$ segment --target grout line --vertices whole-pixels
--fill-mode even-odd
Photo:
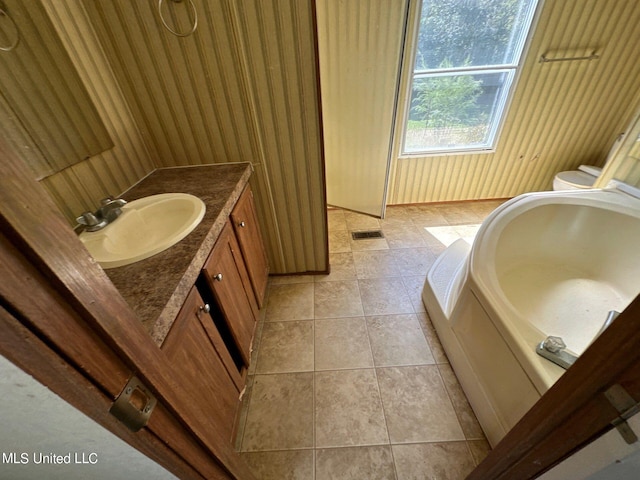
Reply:
[[[356,278],[346,279],[327,280],[324,282],[339,281],[356,282],[360,304],[362,308],[362,315],[343,317],[316,318],[315,289],[316,279],[306,283],[314,284],[312,297],[313,301],[311,318],[287,320],[274,320],[278,322],[299,321],[313,321],[313,336],[312,340],[313,356],[313,370],[261,373],[257,373],[257,365],[262,341],[258,342],[253,379],[254,383],[257,377],[269,375],[285,375],[305,373],[313,373],[312,386],[312,447],[281,448],[266,450],[254,450],[246,453],[290,451],[313,451],[312,463],[312,479],[317,477],[317,452],[322,449],[349,449],[378,446],[389,447],[396,480],[398,479],[398,472],[393,450],[393,445],[408,445],[431,444],[454,443],[465,442],[468,453],[473,462],[477,465],[469,442],[476,439],[467,439],[460,420],[460,414],[453,404],[452,395],[444,381],[440,364],[434,354],[434,348],[430,336],[433,327],[427,311],[418,310],[413,301],[410,302],[414,312],[365,315],[360,281],[362,280],[385,279],[390,277],[383,276],[358,279],[355,263],[354,253],[349,242],[349,250],[344,252],[330,252],[350,254]],[[378,369],[387,368],[420,367],[436,367],[438,374],[447,394],[449,400],[454,409],[457,421],[464,436],[464,440],[418,441],[395,443],[391,442],[390,434],[387,416],[387,408],[382,397],[378,375]],[[316,382],[318,374],[362,370],[369,370],[373,369],[378,393],[381,403],[385,426],[387,430],[387,443],[366,445],[335,446],[318,448],[317,444],[316,405]],[[418,321],[422,333],[435,363],[423,363],[407,365],[377,365],[373,352],[367,318],[383,316],[401,316],[404,315],[414,315]],[[316,321],[350,318],[364,318],[366,338],[373,365],[340,369],[335,368],[323,370],[317,370],[316,331]],[[356,250],[355,252],[361,254],[369,252],[391,254],[395,251],[422,249],[427,250],[437,257],[438,253],[424,241],[425,245],[391,247],[386,239],[388,248],[379,250]],[[398,223],[402,225],[409,225],[420,230],[421,238],[424,240],[421,229],[424,227],[415,222],[413,216],[409,216]],[[405,292],[411,301],[412,299],[404,277],[423,275],[405,275],[401,274],[391,278],[400,278]],[[252,390],[249,396],[241,446],[246,432],[246,423],[251,405]],[[450,223],[446,218],[446,212],[442,212],[446,226]],[[427,325],[423,326],[421,315],[427,324],[431,323],[431,330]],[[271,322],[266,320],[266,302],[263,324]],[[269,294],[274,284],[270,282],[267,294]]]
[[[365,318],[365,328],[368,342],[374,365],[373,369],[376,382],[377,391],[380,399],[387,437],[389,447],[394,468],[394,474],[397,480],[397,474],[395,460],[393,455],[393,451],[391,447],[391,441],[388,422],[387,417],[387,413],[382,395],[378,377],[378,367],[375,365],[376,363],[375,357],[373,355],[373,350],[371,344],[368,324]]]

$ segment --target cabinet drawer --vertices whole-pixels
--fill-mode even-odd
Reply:
[[[231,218],[236,236],[244,258],[251,285],[256,298],[257,305],[262,309],[267,286],[269,268],[263,241],[258,222],[252,192],[249,186],[247,186],[237,203],[231,214]]]
[[[228,221],[220,235],[203,269],[204,276],[209,287],[213,293],[219,308],[222,313],[229,330],[245,364],[249,366],[251,343],[257,318],[258,308],[242,255],[231,225]]]

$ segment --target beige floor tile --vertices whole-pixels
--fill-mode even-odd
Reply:
[[[277,321],[300,320],[313,319],[314,312],[313,307],[314,283],[298,283],[294,284],[272,285],[271,284],[266,304],[266,321]]]
[[[380,228],[380,224],[378,218],[371,216],[354,212],[346,211],[344,212],[345,218],[348,230],[353,231],[363,230],[378,229]]]
[[[242,442],[246,425],[246,421],[251,398],[254,376],[253,374],[248,374],[245,381],[245,385],[239,409],[237,421],[237,429],[234,443],[234,447],[237,451],[241,451],[242,447]]]
[[[263,329],[256,369],[256,373],[276,373],[314,371],[314,321],[288,321],[286,322],[266,322]]]
[[[471,208],[469,203],[452,202],[447,203],[440,204],[436,207],[438,210],[450,225],[457,225],[469,223],[476,223],[484,218]]]
[[[434,230],[436,229],[440,229],[440,227],[426,227],[421,230],[422,237],[426,245],[436,257],[441,254],[445,250],[447,246],[441,237],[436,233],[440,230]]]
[[[400,275],[399,269],[390,250],[376,250],[372,251],[359,251],[353,252],[353,257],[357,278],[361,279],[368,278],[373,278],[396,277]]]
[[[479,465],[490,452],[491,448],[487,440],[470,440],[466,443],[468,443],[470,450],[476,464]]]
[[[387,213],[384,219],[379,219],[380,228],[384,230],[385,228],[402,227],[408,225],[414,225],[408,213],[404,208],[396,209],[396,213],[389,214],[390,209],[387,209]]]
[[[391,443],[427,442],[464,440],[464,435],[457,418],[452,404],[446,391],[437,366],[416,366],[380,368],[376,370],[387,421]]]
[[[301,283],[309,283],[314,281],[312,276],[306,275],[271,275],[269,278],[270,285],[294,284]]]
[[[459,225],[455,227],[455,231],[459,237],[467,241],[470,245],[473,244],[474,239],[482,223],[471,224]]]
[[[354,280],[357,278],[353,255],[351,252],[346,252],[342,253],[331,253],[329,258],[330,264],[330,274],[315,275],[313,279],[317,282],[331,281],[348,280]]]
[[[360,290],[360,294],[364,311],[366,316],[377,315],[384,315],[410,313],[415,313],[412,304],[405,287],[400,277],[393,278],[363,279],[358,281]]]
[[[426,277],[426,275],[417,275],[415,276],[403,276],[402,279],[415,311],[418,312],[422,312],[427,311],[422,300],[422,293]]]
[[[242,445],[242,451],[276,450],[309,448],[313,447],[313,399],[314,385],[313,373],[285,373],[287,374],[255,375],[253,384]]]
[[[389,246],[391,249],[402,248],[422,247],[426,246],[421,230],[410,222],[404,223],[387,223],[383,226],[382,230]]]
[[[426,311],[424,312],[417,312],[416,314],[437,364],[449,363],[449,361],[445,351],[437,335],[437,333]]]
[[[428,227],[426,230],[425,239],[427,234],[433,236],[438,241],[441,246],[438,250],[443,250],[459,239],[466,241],[469,245],[473,244],[475,237],[481,225],[482,224],[471,224],[436,227]],[[435,252],[435,250],[431,244],[429,248]]]
[[[403,205],[388,205],[385,211],[385,218],[380,221],[381,225],[392,222],[398,222],[398,221],[407,223],[411,221],[411,218],[409,206]]]
[[[390,446],[373,446],[371,447],[356,447],[325,449],[318,450],[316,454],[316,480],[396,480],[392,454]]]
[[[350,233],[346,230],[338,230],[334,231],[329,231],[329,253],[336,253],[351,252],[351,237]]]
[[[314,450],[290,450],[286,451],[254,452],[244,453],[240,456],[245,460],[257,479],[264,480],[306,480],[313,479],[314,463]]]
[[[405,248],[392,250],[392,254],[395,262],[399,269],[401,276],[409,276],[422,275],[426,277],[428,270],[433,264],[436,259],[436,255],[432,252],[430,248],[424,247],[420,248]]]
[[[316,448],[347,446],[387,444],[389,442],[381,400],[376,379],[376,372],[372,369],[332,371],[315,373],[315,420]]]
[[[478,215],[478,217],[481,221],[485,218],[497,208],[508,200],[502,199],[498,199],[494,200],[489,200],[483,201],[471,202],[466,206]]]
[[[442,364],[438,366],[446,388],[452,402],[465,436],[468,439],[485,439],[482,429],[476,417],[452,368],[449,364]]]
[[[446,443],[425,443],[406,445],[394,445],[392,448],[399,480],[462,480],[474,469],[474,463],[468,448],[465,442],[448,442]]]
[[[351,318],[328,319],[315,321],[315,370],[334,370],[373,367],[373,361],[367,333],[366,323],[363,317]]]
[[[347,230],[347,226],[345,216],[345,212],[340,209],[330,209],[327,211],[328,227],[329,231]]]
[[[357,281],[343,281],[321,282],[315,284],[314,304],[315,318],[334,318],[363,316],[363,311],[362,304],[360,300],[360,293]]]
[[[442,213],[438,209],[436,205],[415,205],[407,207],[408,211],[413,223],[417,226],[421,228],[428,226],[447,225],[448,223]]]
[[[406,315],[396,315],[367,317],[367,325],[375,366],[388,366],[434,364],[435,361],[416,316],[411,313]]]
[[[473,235],[473,223],[478,223],[503,201],[448,204],[388,207],[385,220],[336,209],[328,209],[331,273],[327,275],[271,277],[256,336],[236,444],[258,479],[448,479],[462,478],[491,451],[454,374],[420,297],[427,269],[445,247],[444,227],[457,237]],[[353,241],[349,230],[383,229],[384,239]]]
[[[355,252],[358,251],[383,250],[388,250],[389,246],[386,238],[362,239],[355,240],[350,237],[350,249]]]

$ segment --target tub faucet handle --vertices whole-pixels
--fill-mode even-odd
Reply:
[[[541,356],[567,370],[577,359],[577,356],[572,353],[565,351],[566,345],[561,337],[549,336],[544,341],[540,342],[536,348],[536,353]]]
[[[552,353],[557,353],[566,348],[566,344],[564,342],[561,337],[549,336],[544,341],[542,345],[544,349]]]

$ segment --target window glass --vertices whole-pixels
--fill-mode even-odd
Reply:
[[[491,127],[496,124],[497,117],[502,110],[513,75],[511,70],[485,72],[437,75],[425,75],[414,80],[411,99],[411,108],[405,138],[405,152],[410,153],[433,150],[471,148],[483,148],[489,144],[494,134]]]
[[[404,153],[412,154],[423,152],[491,148],[494,142],[532,18],[536,0],[424,0],[422,5],[408,115],[405,126]]]

